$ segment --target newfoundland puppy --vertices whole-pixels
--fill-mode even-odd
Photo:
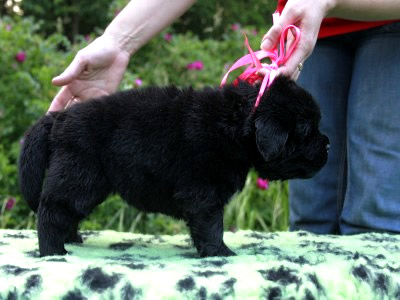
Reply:
[[[198,91],[190,88],[182,89],[175,87],[154,87],[125,91],[74,105],[64,111],[47,114],[31,127],[26,134],[19,161],[19,174],[22,194],[29,205],[37,214],[40,256],[67,254],[63,243],[81,243],[82,239],[78,232],[78,224],[112,193],[117,193],[126,201],[138,209],[148,212],[159,212],[185,221],[188,225],[193,243],[201,257],[235,255],[223,242],[223,210],[233,194],[242,189],[249,169],[253,166],[262,177],[272,180],[283,180],[295,178],[309,178],[321,169],[327,160],[328,138],[319,132],[320,110],[310,94],[285,77],[278,77],[264,94],[258,107],[253,108],[260,87],[243,82],[221,88],[207,88]]]

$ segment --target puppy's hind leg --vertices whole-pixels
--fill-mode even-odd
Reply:
[[[65,232],[68,231],[68,227],[71,220],[66,210],[54,204],[50,196],[41,200],[38,208],[37,215],[38,219],[37,224],[39,244],[40,256],[55,255],[63,255],[67,253],[64,247]]]
[[[104,200],[110,191],[109,184],[104,175],[101,166],[94,161],[87,158],[69,156],[64,158],[62,154],[55,154],[57,160],[50,163],[46,182],[38,210],[38,232],[40,256],[67,254],[63,244],[71,242],[78,243],[83,242],[78,232],[78,224],[84,217],[88,216],[93,209]]]
[[[231,256],[236,254],[226,246],[223,240],[223,208],[213,208],[211,209],[205,209],[195,214],[187,214],[187,221],[194,244],[198,252],[201,257],[216,256]]]

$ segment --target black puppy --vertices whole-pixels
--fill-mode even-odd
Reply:
[[[77,231],[79,222],[84,218],[111,193],[119,193],[123,199],[137,208],[149,212],[159,212],[187,221],[194,244],[200,256],[226,256],[235,254],[223,243],[223,209],[234,193],[242,189],[249,169],[253,166],[261,176],[273,180],[310,177],[322,168],[327,159],[328,138],[319,132],[320,111],[310,94],[285,77],[278,77],[262,98],[259,107],[253,108],[260,87],[241,82],[235,86],[197,91],[172,87],[162,88],[150,88],[126,91],[72,106],[64,111],[52,113],[43,117],[27,132],[20,156],[19,169],[21,189],[24,197],[32,209],[37,212],[40,256],[65,254],[64,243],[83,242]]]

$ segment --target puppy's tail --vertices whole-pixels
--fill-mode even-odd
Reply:
[[[54,122],[54,118],[57,113],[52,113],[43,117],[26,132],[23,142],[19,159],[19,183],[22,194],[31,209],[36,212],[38,207],[46,170],[48,165],[49,151],[49,145],[48,137]]]

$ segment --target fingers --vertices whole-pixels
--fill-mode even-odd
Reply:
[[[52,82],[54,85],[61,86],[66,85],[70,83],[80,75],[85,69],[87,64],[87,60],[81,55],[77,54],[77,55],[71,63],[63,73],[53,78]]]
[[[296,80],[298,77],[300,72],[298,69],[299,64],[304,62],[310,55],[315,45],[319,31],[319,27],[322,21],[323,16],[317,13],[309,15],[309,11],[301,9],[294,9],[294,7],[287,4],[280,17],[276,22],[276,23],[267,33],[264,37],[264,39],[261,44],[261,48],[264,50],[270,50],[274,48],[279,41],[281,35],[284,28],[291,24],[295,25],[300,28],[301,32],[299,41],[295,49],[283,66],[282,64],[278,70],[277,75],[284,75]],[[287,37],[286,50],[290,48],[294,41],[294,36],[292,31],[289,31]],[[295,4],[301,6],[299,1]]]
[[[286,62],[278,71],[278,75],[281,74],[285,75],[295,80],[298,76],[299,71],[299,65],[304,63],[311,53],[314,47],[315,43],[314,41],[311,41],[306,38],[300,39],[300,41],[295,50]]]
[[[68,88],[69,87],[63,86],[65,87],[62,87],[53,100],[48,110],[48,112],[57,111],[63,110],[67,105],[69,101],[73,98],[73,96]]]
[[[57,77],[53,78],[52,83],[58,86],[63,86],[57,94],[50,105],[48,112],[63,110],[67,106],[69,102],[74,96],[71,92],[70,88],[68,86],[71,82],[79,77],[84,71],[87,65],[87,60],[83,56],[78,53],[74,59],[64,72]]]
[[[284,65],[278,69],[277,76],[282,75],[286,76],[296,81],[299,76],[301,71],[300,72],[299,66],[301,62],[297,59],[293,58],[292,60],[288,60],[285,65]]]
[[[261,43],[261,49],[265,50],[266,51],[273,49],[276,44],[277,44],[280,37],[282,33],[283,27],[278,23],[273,25],[270,29],[264,36]]]
[[[71,106],[80,102],[82,100],[78,99],[80,98],[74,97],[70,99],[66,105],[65,108],[66,109]]]
[[[284,75],[296,81],[301,71],[298,68],[299,64],[304,62],[306,58],[310,55],[312,46],[311,48],[306,42],[304,44],[304,40],[298,44],[295,50],[283,66],[278,69],[277,75]],[[272,46],[273,48],[278,41],[282,32],[282,27],[278,26],[272,29],[265,36],[271,35],[261,43],[261,48],[265,50],[269,47],[270,43],[276,43]],[[289,30],[288,37],[286,48],[288,49],[292,44],[294,40],[293,34]],[[261,69],[257,72],[261,75],[265,75],[266,71]],[[273,40],[277,34],[276,42]]]
[[[283,11],[281,16],[277,15],[274,14],[274,20],[273,25],[270,29],[264,36],[261,43],[261,49],[267,51],[272,49],[276,46],[285,27],[291,24],[294,18],[291,14],[292,10],[286,10],[286,6]]]
[[[264,68],[259,69],[256,73],[256,75],[265,76],[267,72]]]
[[[284,29],[288,25],[288,20],[293,19],[283,14],[275,23],[263,38],[260,48],[266,51],[273,49],[276,46],[280,39],[282,33]],[[291,65],[289,62],[294,60],[291,56],[285,65],[280,67],[278,71],[277,76],[282,74],[289,77],[293,79],[297,78],[299,74],[296,74],[296,65],[294,68],[293,65],[294,61]],[[291,31],[288,32],[288,37],[286,45],[286,50],[290,47],[294,40],[294,37]],[[296,49],[292,55],[293,57],[296,53],[299,57],[298,49]],[[263,74],[262,70],[259,74]]]
[[[290,78],[295,81],[297,81],[298,78],[300,74],[301,70],[298,66],[292,74]]]

